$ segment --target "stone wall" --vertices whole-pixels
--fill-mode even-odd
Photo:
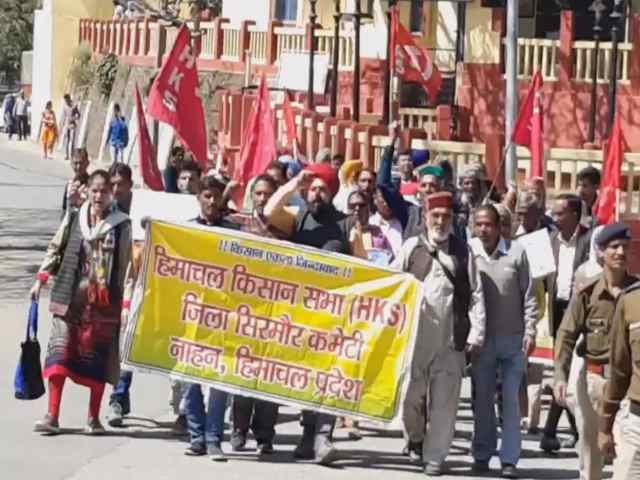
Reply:
[[[90,87],[74,92],[73,97],[78,100],[85,101],[91,101],[91,108],[89,112],[86,146],[92,159],[97,159],[99,154],[103,135],[104,127],[107,122],[108,109],[111,102],[119,103],[126,118],[130,118],[135,106],[135,86],[138,85],[143,96],[146,96],[156,74],[156,69],[137,67],[119,63],[116,76],[110,96],[106,98],[101,94],[97,79]],[[219,114],[221,109],[220,98],[221,90],[229,88],[240,88],[243,84],[243,75],[220,72],[207,72],[200,74],[200,93],[204,103],[206,120],[208,132],[218,130]]]

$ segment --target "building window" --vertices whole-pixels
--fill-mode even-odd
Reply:
[[[275,19],[283,21],[293,22],[297,21],[298,9],[298,0],[275,0],[275,13],[274,15]]]
[[[411,0],[410,15],[410,31],[413,33],[423,33],[424,23],[424,0]]]

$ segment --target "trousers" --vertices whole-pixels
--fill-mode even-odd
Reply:
[[[16,119],[17,119],[18,132],[19,140],[26,140],[29,132],[29,126],[28,119],[27,115],[17,115]]]
[[[238,430],[246,435],[250,427],[258,443],[272,443],[275,436],[275,426],[278,414],[278,405],[274,403],[249,397],[234,395],[233,400],[233,420],[234,430]]]
[[[626,411],[621,413],[620,424],[621,436],[616,438],[618,456],[614,464],[614,471],[613,480],[636,480],[640,478],[640,416],[639,416]]]
[[[191,445],[198,447],[222,443],[224,432],[224,419],[227,403],[227,393],[211,388],[209,392],[208,404],[205,409],[202,388],[200,384],[189,384],[187,388],[185,399],[185,405],[186,415]]]
[[[65,155],[65,159],[68,159],[72,157],[73,151],[75,147],[76,135],[76,127],[65,127],[63,134],[63,147]]]
[[[124,161],[124,147],[122,146],[112,145],[111,148],[112,165],[115,165],[117,163],[123,163]]]
[[[403,421],[409,441],[413,443],[423,443],[423,459],[425,463],[443,463],[447,455],[453,440],[462,378],[465,362],[464,352],[455,351],[452,347],[446,346],[440,350],[426,367],[412,367],[411,376],[404,403]]]
[[[130,411],[130,391],[133,373],[132,371],[122,370],[120,376],[119,380],[112,393],[110,399],[110,405],[115,403],[119,404],[122,409],[122,414],[127,415]]]
[[[473,456],[476,461],[488,462],[495,453],[497,445],[497,426],[495,408],[496,380],[499,371],[502,382],[502,400],[503,409],[502,440],[500,450],[500,458],[502,465],[517,465],[521,451],[520,408],[519,393],[525,371],[525,357],[522,349],[523,339],[522,335],[510,335],[508,336],[493,336],[487,338],[478,358],[471,367],[475,388],[474,411],[474,433],[472,445]]]
[[[572,435],[576,436],[578,435],[574,416],[568,409],[561,406],[556,402],[554,397],[550,406],[544,429],[544,436],[556,438],[558,426],[562,413],[566,411],[571,430]],[[569,301],[558,299],[556,299],[553,304],[554,314],[553,336],[555,344],[556,333],[568,306]]]
[[[579,459],[580,480],[603,480],[604,458],[598,447],[598,440],[599,412],[603,400],[605,388],[607,381],[604,377],[588,371],[585,359],[574,355],[567,388],[567,407],[575,416],[576,424],[580,439],[577,448]],[[623,437],[621,427],[621,422],[618,418],[614,424],[613,434],[619,446]],[[629,452],[624,455],[619,455],[614,464],[624,466],[629,464],[628,460]],[[619,417],[624,417],[626,409],[623,408]],[[623,476],[619,478],[627,478]]]

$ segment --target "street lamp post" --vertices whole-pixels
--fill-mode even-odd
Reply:
[[[355,5],[354,22],[355,26],[354,53],[354,63],[353,86],[353,102],[352,106],[353,112],[353,120],[358,123],[360,119],[360,39],[361,19],[362,15],[361,8],[361,4],[360,0],[355,0]]]
[[[614,0],[613,8],[610,16],[612,23],[611,35],[612,49],[611,61],[609,79],[610,77],[609,100],[609,110],[608,133],[610,133],[614,122],[616,110],[616,104],[618,72],[618,46],[621,21],[625,17],[626,11],[626,0]]]
[[[337,114],[338,84],[339,74],[338,76],[340,45],[340,23],[341,17],[340,4],[340,0],[335,0],[334,27],[333,59],[332,66],[333,73],[332,78],[331,106],[330,110],[331,116],[335,118]]]
[[[316,7],[317,0],[310,0],[310,13],[309,18],[310,24],[309,29],[310,33],[309,46],[309,62],[308,79],[307,104],[307,109],[314,110],[314,73],[315,51],[315,27],[317,18]]]
[[[514,131],[518,114],[518,39],[519,17],[519,0],[507,0],[507,8],[505,57],[506,69],[506,89],[505,112],[505,137],[508,143],[508,148],[506,152],[505,167],[505,179],[507,183],[517,181],[517,159],[515,145],[510,141]]]
[[[591,95],[591,116],[589,125],[588,138],[589,143],[593,144],[595,140],[595,132],[597,108],[597,79],[599,68],[599,57],[600,37],[602,30],[602,26],[601,24],[603,13],[606,9],[606,6],[602,0],[594,0],[589,8],[594,14],[594,25],[593,29],[595,45],[594,47],[595,59],[592,65],[592,69],[591,74],[592,78]]]
[[[383,121],[384,125],[388,125],[391,120],[391,84],[392,80],[391,63],[392,56],[394,56],[396,52],[391,52],[391,31],[392,27],[391,23],[391,9],[395,7],[398,0],[389,0],[389,9],[387,13],[387,67],[385,73],[385,80],[384,84],[385,90],[384,96],[383,117]]]

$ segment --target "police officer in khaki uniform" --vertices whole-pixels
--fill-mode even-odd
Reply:
[[[614,466],[614,480],[640,480],[640,281],[627,289],[618,301],[612,322],[613,326],[611,337],[611,354],[610,359],[611,375],[606,387],[601,411],[600,430],[598,440],[599,447],[606,457],[613,458],[617,456]],[[618,422],[615,421],[622,400],[626,395],[629,400],[629,411],[621,414]],[[620,423],[624,434],[621,435],[614,431],[614,424]]]
[[[610,336],[616,300],[620,293],[638,280],[627,272],[627,255],[631,238],[629,228],[620,222],[603,228],[596,237],[597,254],[602,261],[604,271],[581,288],[574,296],[558,330],[555,347],[555,374],[554,395],[560,405],[566,405],[575,416],[581,440],[579,451],[581,480],[601,480],[604,460],[597,444],[598,436],[598,415],[609,371]],[[573,352],[577,342],[576,358]]]

